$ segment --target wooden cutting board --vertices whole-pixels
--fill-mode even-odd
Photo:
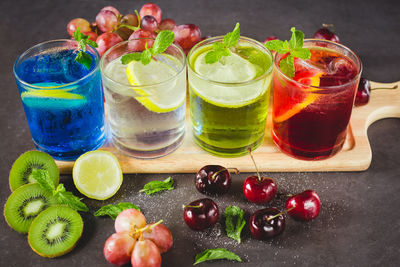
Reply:
[[[304,171],[308,172],[325,171],[362,171],[368,168],[372,159],[372,153],[367,134],[368,127],[374,122],[383,118],[395,117],[400,118],[400,81],[393,83],[383,83],[371,82],[371,88],[398,88],[373,90],[368,105],[353,108],[347,139],[341,152],[329,159],[320,161],[305,161],[292,158],[280,152],[273,142],[270,134],[271,124],[271,116],[268,116],[266,135],[263,144],[253,152],[254,157],[260,171],[267,172],[293,172]],[[228,167],[236,167],[242,172],[254,172],[255,169],[249,155],[236,158],[222,158],[214,156],[204,151],[194,144],[191,132],[190,116],[187,116],[187,131],[184,143],[180,148],[171,154],[161,158],[142,160],[129,157],[120,152],[110,144],[106,144],[100,149],[110,151],[116,155],[120,163],[124,173],[195,173],[206,164],[216,164]],[[56,161],[61,173],[67,174],[71,172],[74,162]]]

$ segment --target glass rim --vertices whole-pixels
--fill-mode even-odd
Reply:
[[[91,71],[82,77],[72,82],[60,85],[54,86],[40,86],[34,85],[25,81],[17,74],[16,69],[17,64],[19,63],[21,58],[36,48],[42,45],[53,43],[61,42],[65,43],[66,42],[79,44],[75,40],[67,39],[54,39],[56,40],[51,40],[39,43],[33,46],[26,50],[20,55],[18,57],[14,63],[13,70],[14,75],[18,82],[22,83],[23,85],[28,86],[33,89],[36,90],[44,90],[42,89],[51,90],[59,90],[64,88],[65,87],[70,87],[93,75],[98,69],[99,71],[100,56],[97,50],[94,48],[88,45],[87,46],[91,51],[89,52],[93,52],[95,56],[95,62],[96,64],[92,71]],[[70,90],[70,88],[65,88],[66,90]]]
[[[327,40],[311,38],[307,39],[304,39],[304,43],[307,42],[317,42],[326,43],[342,48],[347,51],[353,56],[354,56],[356,60],[355,64],[359,63],[359,69],[357,74],[354,78],[349,81],[345,83],[340,85],[322,86],[315,86],[304,84],[300,82],[296,81],[289,77],[281,71],[276,59],[278,59],[276,58],[282,54],[280,54],[276,53],[274,57],[274,64],[275,68],[274,69],[278,71],[279,74],[287,80],[293,83],[302,87],[306,87],[313,88],[321,90],[335,89],[344,87],[358,80],[358,79],[361,75],[363,68],[362,63],[358,56],[354,53],[354,51],[347,47],[342,44],[335,42]],[[315,46],[318,47],[320,46]]]
[[[201,41],[194,46],[193,46],[189,52],[187,57],[188,59],[188,68],[199,78],[208,82],[219,85],[223,85],[232,86],[236,85],[240,86],[250,84],[263,79],[267,76],[272,73],[274,63],[272,62],[269,68],[261,75],[256,78],[243,82],[221,82],[210,79],[205,76],[201,75],[195,71],[192,67],[190,63],[190,58],[196,49],[205,44],[206,43],[213,43],[218,40],[223,40],[224,36],[220,35],[220,36],[211,37]],[[267,48],[260,42],[254,39],[243,36],[240,36],[239,40],[243,40],[254,44],[263,48],[270,57],[273,62],[274,58],[270,50]]]
[[[129,43],[130,41],[137,40],[144,40],[148,39],[151,40],[155,40],[155,38],[133,38],[135,39],[127,40],[123,41],[116,44],[110,48],[105,52],[101,58],[100,63],[101,76],[106,78],[112,82],[122,86],[133,88],[146,88],[163,85],[164,84],[169,82],[177,77],[185,70],[186,70],[187,59],[185,54],[182,48],[178,45],[174,43],[173,43],[168,47],[172,47],[176,49],[177,49],[182,56],[183,59],[182,66],[174,75],[166,80],[159,82],[150,84],[140,85],[134,85],[123,83],[120,82],[115,80],[108,76],[104,70],[103,66],[106,56],[110,53],[116,48]]]

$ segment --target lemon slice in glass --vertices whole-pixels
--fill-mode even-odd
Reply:
[[[76,187],[82,194],[92,199],[103,200],[112,197],[119,189],[123,180],[123,175],[117,158],[110,152],[97,150],[99,151],[90,151],[80,156],[76,161],[73,167],[73,180]]]
[[[175,69],[163,61],[152,59],[149,64],[144,65],[139,61],[133,61],[128,64],[126,68],[126,73],[129,84],[136,86],[135,91],[139,96],[134,98],[137,100],[149,110],[153,112],[162,113],[173,111],[183,104],[185,97],[185,92],[177,82],[180,78],[172,79],[177,73]],[[167,59],[172,60],[169,56]]]

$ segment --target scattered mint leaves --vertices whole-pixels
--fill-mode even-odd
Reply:
[[[75,58],[75,61],[81,64],[87,68],[89,70],[92,62],[92,59],[90,55],[86,52],[86,45],[92,46],[94,48],[98,47],[97,43],[89,39],[89,36],[87,36],[80,32],[79,26],[73,34],[73,39],[78,42],[78,50],[77,54]]]
[[[166,190],[173,190],[174,188],[174,182],[172,178],[170,177],[169,177],[163,181],[152,181],[144,185],[143,189],[142,189],[138,192],[143,192],[147,194],[147,195],[151,195],[158,192]]]
[[[108,216],[114,220],[115,220],[119,213],[123,211],[124,210],[134,208],[132,209],[136,209],[140,211],[140,208],[137,206],[131,203],[127,202],[121,202],[119,203],[114,205],[112,204],[106,205],[102,207],[94,213],[94,216]]]
[[[200,253],[195,256],[195,261],[193,265],[207,261],[212,260],[224,259],[237,261],[242,263],[242,259],[236,254],[224,248],[217,248],[215,249],[207,249]]]
[[[174,39],[174,34],[172,31],[168,30],[164,30],[159,32],[154,42],[153,47],[149,48],[148,49],[147,44],[146,42],[145,50],[141,53],[130,53],[125,55],[121,57],[121,63],[125,65],[131,62],[132,61],[141,61],[143,65],[146,65],[150,63],[152,57],[158,54],[162,53],[173,43]]]
[[[280,61],[279,65],[282,72],[288,77],[293,78],[295,73],[294,62],[294,58],[308,59],[312,56],[309,50],[303,47],[304,33],[292,27],[291,29],[292,33],[291,39],[288,41],[274,40],[268,41],[265,45],[268,49],[272,50],[280,54],[288,54]]]
[[[214,42],[213,45],[213,50],[209,51],[206,55],[205,58],[205,62],[208,64],[212,64],[218,62],[223,56],[227,56],[231,55],[231,53],[230,48],[235,46],[237,44],[240,37],[240,27],[239,29],[240,24],[238,23],[237,22],[233,31],[226,34],[223,39],[223,42]]]
[[[89,211],[88,207],[81,201],[81,199],[73,195],[73,193],[66,190],[63,184],[59,184],[56,189],[55,186],[50,178],[50,176],[47,170],[36,170],[32,172],[33,177],[38,183],[42,189],[52,192],[53,195],[56,199],[59,204],[65,204],[69,206],[73,209],[79,211],[85,211],[85,212]]]
[[[225,215],[225,229],[227,233],[227,236],[235,240],[239,243],[241,243],[241,232],[246,223],[245,219],[244,218],[244,210],[243,210],[237,206],[229,206],[225,208],[224,217]]]

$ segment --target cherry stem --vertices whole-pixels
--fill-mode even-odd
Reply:
[[[334,31],[334,24],[326,24],[324,23],[322,24],[323,28],[326,28],[332,31],[333,33]]]
[[[239,174],[240,173],[238,169],[236,168],[224,168],[214,173],[211,177],[212,180],[214,180],[218,174],[224,171],[228,171],[229,173],[229,170],[234,170],[232,171],[236,174]]]
[[[261,177],[259,173],[259,171],[256,164],[252,154],[251,151],[251,147],[248,148],[249,154],[250,156],[256,169],[257,175],[260,182],[262,181]]]
[[[191,205],[185,205],[187,206],[184,205],[181,207],[186,208],[199,208],[203,207],[200,205],[193,205],[195,206]]]
[[[388,90],[393,89],[397,89],[398,87],[398,85],[394,85],[393,87],[385,88],[381,87],[383,88],[371,88],[371,92],[372,90],[385,89],[390,89]]]
[[[283,211],[271,217],[267,218],[267,220],[268,222],[288,212],[295,208],[296,207],[291,207],[290,209],[286,210]]]

